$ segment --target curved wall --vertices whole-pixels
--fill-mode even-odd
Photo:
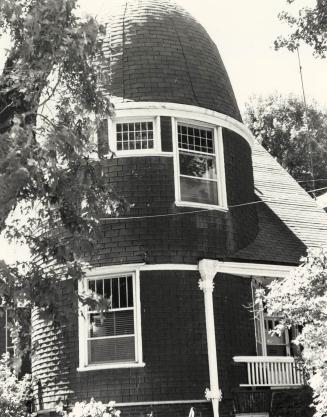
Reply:
[[[111,185],[118,195],[124,198],[130,209],[124,216],[137,218],[123,220],[109,219],[102,224],[102,238],[95,258],[91,260],[95,267],[114,264],[126,264],[135,262],[158,263],[188,263],[195,264],[202,258],[216,259],[230,256],[236,251],[248,245],[257,235],[257,218],[255,205],[232,207],[226,212],[219,210],[210,210],[188,207],[176,207],[175,202],[174,169],[173,156],[149,156],[121,157],[104,161],[105,172]],[[223,129],[225,172],[228,205],[232,206],[254,201],[252,164],[250,147],[246,140],[231,130]],[[169,143],[169,129],[161,131],[163,143]]]
[[[155,102],[160,110],[154,117],[161,117],[161,147],[155,155],[124,156],[102,161],[108,180],[119,196],[125,199],[130,208],[122,217],[135,217],[103,220],[97,255],[90,260],[93,267],[136,263],[159,264],[197,264],[201,258],[220,259],[232,257],[233,253],[249,244],[257,235],[257,218],[255,205],[237,206],[255,200],[250,144],[241,136],[243,129],[239,122],[237,132],[222,128],[227,198],[229,207],[228,211],[176,206],[175,199],[173,138],[171,116],[193,121],[186,109],[183,116],[167,112],[166,102],[197,106],[192,114],[201,108],[197,120],[213,126],[218,118],[211,110],[220,113],[219,118],[227,122],[221,126],[231,126],[241,119],[230,82],[217,48],[204,29],[187,13],[172,2],[165,0],[120,0],[116,12],[104,18],[109,29],[103,43],[109,64],[104,69],[105,86],[118,101]],[[79,363],[78,316],[75,290],[68,281],[62,283],[60,302],[63,309],[72,306],[71,319],[59,327],[43,320],[35,310],[32,317],[35,354],[32,364],[33,373],[39,382],[36,388],[39,409],[52,410],[59,402],[88,400],[92,397],[104,401],[115,400],[121,402],[188,400],[203,399],[209,381],[203,294],[198,287],[199,273],[194,271],[142,271],[140,275],[142,337],[144,368],[111,369],[82,372],[77,371]],[[231,364],[233,354],[253,354],[255,348],[253,322],[244,308],[251,300],[250,281],[237,277],[217,277],[214,297],[219,371],[225,399],[221,405],[221,417],[229,415],[231,411],[231,388],[239,378]],[[155,411],[157,417],[162,413],[177,417],[185,417],[185,407],[178,405]],[[212,409],[203,403],[199,408],[205,417],[212,415]],[[136,415],[140,409],[136,407],[127,414]]]
[[[126,403],[130,402],[175,401],[189,400],[188,409],[192,406],[202,408],[204,417],[212,417],[211,403],[192,403],[192,400],[204,400],[204,390],[209,386],[209,378],[203,293],[198,287],[199,273],[195,271],[143,271],[140,275],[142,315],[142,337],[144,368],[111,369],[82,372],[78,372],[78,322],[76,312],[72,306],[72,298],[73,288],[69,282],[63,283],[61,291],[61,304],[67,308],[72,307],[72,318],[58,329],[40,319],[36,310],[33,314],[33,339],[37,344],[37,354],[33,361],[33,373],[39,382],[36,388],[39,408],[46,410],[54,409],[58,403],[72,404],[76,401],[88,400],[93,397],[103,402],[114,401]],[[213,296],[216,329],[217,353],[220,386],[224,395],[224,399],[220,406],[222,417],[229,416],[231,411],[232,389],[246,378],[246,370],[234,366],[231,358],[235,355],[255,355],[255,338],[252,312],[246,306],[251,302],[251,281],[240,277],[218,274],[215,278],[215,288]],[[185,417],[185,407],[179,404],[168,406],[168,416]],[[136,406],[128,412],[135,416],[144,408]],[[157,417],[160,407],[146,407],[147,411],[153,410]],[[122,407],[122,415],[125,415],[125,407]]]

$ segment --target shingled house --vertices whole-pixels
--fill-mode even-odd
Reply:
[[[83,307],[60,332],[33,311],[33,334],[36,350],[32,363],[32,372],[38,383],[36,392],[38,413],[43,416],[55,415],[55,406],[93,398],[105,402],[116,400],[123,416],[186,417],[192,408],[196,416],[289,416],[287,408],[301,406],[303,377],[293,358],[292,335],[290,331],[278,337],[268,333],[279,317],[268,317],[252,308],[254,289],[273,278],[283,278],[298,264],[307,247],[324,245],[327,240],[327,216],[303,190],[254,139],[243,123],[228,76],[216,46],[201,25],[171,0],[128,0],[111,2],[112,9],[102,17],[108,28],[104,46],[108,58],[107,87],[115,107],[114,115],[106,119],[98,136],[100,153],[113,152],[113,157],[103,160],[109,182],[130,205],[129,213],[119,218],[103,219],[101,240],[90,270],[80,287],[111,299],[111,309],[100,317],[99,313]],[[62,290],[62,306],[71,304],[74,291],[67,282]]]

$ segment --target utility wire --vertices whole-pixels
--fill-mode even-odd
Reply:
[[[301,59],[299,49],[299,47],[297,47],[297,53],[299,69],[301,82],[303,99],[304,107],[304,123],[306,131],[307,137],[308,156],[310,168],[312,179],[312,183],[313,190],[315,187],[315,183],[314,172],[312,154],[312,148],[311,144],[309,127],[308,122],[308,112],[306,96],[305,91],[303,75]],[[315,194],[314,193],[314,198],[316,198]]]
[[[321,187],[323,188],[318,188],[307,192],[310,193],[316,193],[314,192],[319,191],[326,190],[327,188],[327,187]]]
[[[184,212],[176,213],[169,213],[153,215],[136,216],[116,217],[110,217],[100,218],[100,221],[105,221],[126,220],[142,219],[153,218],[168,217],[181,216],[185,215],[201,213],[213,211],[214,211],[218,210],[214,208],[210,209],[211,208],[208,209],[196,210]],[[233,208],[246,206],[263,203],[267,203],[263,200],[258,200],[260,201],[255,201],[233,205],[228,206],[228,208]]]
[[[299,183],[314,182],[323,181],[327,181],[327,178],[317,178],[319,179],[309,180],[295,180]]]

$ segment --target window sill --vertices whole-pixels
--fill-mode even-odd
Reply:
[[[147,157],[151,156],[168,157],[173,157],[173,152],[168,152],[157,150],[133,150],[131,151],[113,151],[114,156],[112,157],[116,158],[135,157]]]
[[[229,208],[220,206],[207,204],[203,203],[189,202],[180,201],[176,201],[175,204],[178,207],[184,207],[201,208],[210,210],[214,210],[224,212],[228,212],[228,209]]]
[[[129,363],[125,362],[127,363],[104,364],[100,365],[93,365],[82,367],[77,368],[78,373],[79,372],[96,371],[110,369],[132,368],[136,368],[145,367],[145,363],[143,362],[136,363],[134,362]]]

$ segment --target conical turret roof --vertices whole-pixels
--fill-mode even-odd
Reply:
[[[165,0],[120,0],[108,1],[108,12],[103,12],[102,20],[107,26],[107,35],[104,43],[105,51],[109,59],[109,76],[107,82],[111,94],[125,100],[139,101],[171,102],[198,106],[219,112],[241,121],[240,114],[228,76],[217,48],[204,28],[187,12],[173,1]]]

